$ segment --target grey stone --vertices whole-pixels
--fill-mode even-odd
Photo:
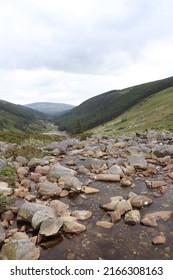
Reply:
[[[0,223],[0,245],[5,239],[5,231],[2,225]]]
[[[129,165],[134,167],[135,168],[146,169],[147,167],[147,163],[143,155],[132,155],[130,156],[129,156],[127,160],[128,160]]]
[[[57,218],[50,218],[46,220],[41,224],[39,232],[42,235],[47,236],[51,236],[57,234],[60,229],[63,225],[63,223],[61,219]]]
[[[3,245],[1,252],[2,256],[8,259],[9,260],[36,260],[39,258],[40,254],[40,249],[35,246],[31,241],[27,240],[15,240],[8,242],[9,243]]]
[[[32,218],[32,223],[31,223],[33,228],[38,230],[39,229],[41,224],[46,220],[50,218],[56,218],[56,216],[52,208],[48,208],[50,209],[46,209],[46,211],[44,210],[40,210],[35,213]]]
[[[130,211],[125,214],[125,218],[124,219],[126,223],[134,225],[135,224],[140,222],[140,212],[137,210],[132,210]]]
[[[58,163],[55,164],[55,165],[51,167],[47,175],[47,177],[48,177],[50,181],[58,180],[59,178],[64,176],[67,175],[72,176],[76,176],[77,174],[77,172],[71,169],[67,168],[63,166]]]
[[[44,181],[46,182],[40,183],[38,185],[38,193],[43,196],[48,196],[50,197],[59,196],[59,194],[60,194],[62,190],[58,185],[57,183],[52,183],[48,181]]]

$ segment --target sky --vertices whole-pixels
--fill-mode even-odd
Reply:
[[[78,105],[89,98],[110,90],[124,88],[139,84],[173,76],[173,19],[172,15],[173,5],[173,0],[0,0],[0,99],[17,104],[27,104],[35,102],[54,102]]]

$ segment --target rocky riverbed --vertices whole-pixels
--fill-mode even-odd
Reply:
[[[7,177],[0,180],[0,193],[5,197],[12,198],[14,203],[5,207],[1,207],[0,236],[1,259],[140,259],[173,259],[173,203],[173,134],[165,131],[159,132],[149,131],[130,134],[123,134],[116,136],[95,135],[82,141],[68,138],[60,142],[55,142],[41,147],[43,154],[41,158],[17,156],[6,159],[3,156],[4,151],[9,148],[9,143],[0,142],[1,155],[0,160],[0,171],[9,166],[15,169],[15,182],[12,187]]]

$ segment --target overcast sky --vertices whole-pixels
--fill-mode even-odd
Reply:
[[[113,89],[120,89],[145,82],[173,76],[173,0],[167,0],[0,0],[0,99],[19,104],[26,104],[34,102],[59,102],[77,105],[91,97]]]

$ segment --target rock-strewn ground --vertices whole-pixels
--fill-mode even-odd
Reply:
[[[127,135],[123,134],[117,137],[111,136],[95,135],[83,141],[76,139],[67,139],[60,142],[54,142],[42,148],[45,156],[41,158],[27,158],[19,156],[8,159],[0,158],[0,167],[1,171],[5,166],[11,166],[15,168],[15,183],[13,187],[6,179],[0,181],[0,191],[3,195],[14,198],[12,206],[1,209],[0,232],[1,259],[38,259],[47,257],[42,248],[52,247],[52,258],[80,259],[84,258],[131,259],[145,259],[149,258],[168,259],[173,259],[173,249],[171,241],[173,233],[173,209],[172,205],[173,193],[173,134],[169,132],[158,132],[150,131]],[[61,257],[58,252],[58,247],[69,246]],[[8,144],[1,142],[1,150],[8,148]],[[89,250],[93,251],[89,254]]]

